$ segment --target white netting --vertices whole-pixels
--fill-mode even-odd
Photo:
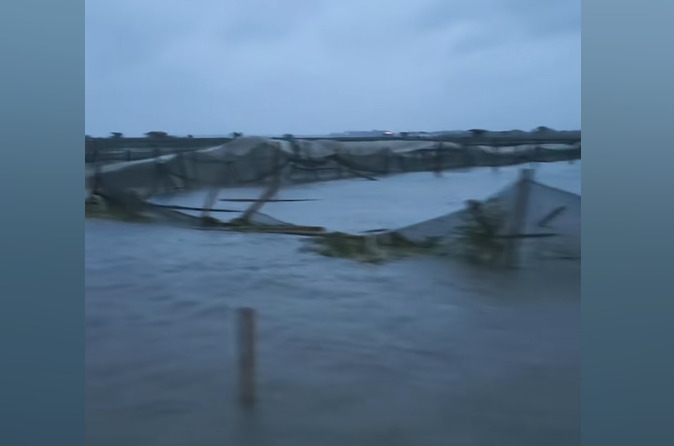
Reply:
[[[456,241],[466,237],[468,232],[481,233],[487,242],[494,235],[504,246],[508,237],[516,237],[520,260],[525,263],[537,258],[567,258],[578,259],[581,255],[581,196],[532,181],[522,183],[518,182],[508,186],[481,203],[481,208],[485,218],[481,222],[467,209],[462,210],[392,231],[406,240],[418,244],[429,242],[454,249],[457,245]],[[522,220],[514,228],[510,225],[516,217],[518,206],[518,200],[524,200]],[[498,227],[491,235],[484,223]],[[379,235],[385,239],[386,235]]]
[[[463,147],[450,142],[393,140],[387,141],[282,140],[257,137],[242,137],[220,146],[188,152],[158,156],[149,159],[100,165],[98,169],[88,169],[86,175],[88,184],[92,182],[95,172],[108,183],[122,189],[141,190],[150,193],[170,193],[178,189],[192,189],[207,186],[226,186],[265,183],[272,176],[280,172],[284,183],[339,179],[347,177],[367,176],[481,166],[496,166],[538,161],[554,161],[579,158],[579,150],[573,146],[537,149],[532,146],[523,146],[516,148]]]

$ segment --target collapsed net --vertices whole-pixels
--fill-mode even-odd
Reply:
[[[354,177],[368,177],[406,172],[429,171],[469,167],[507,165],[575,159],[581,157],[577,146],[520,147],[516,150],[498,149],[483,147],[463,147],[451,142],[417,141],[389,141],[345,142],[326,140],[275,140],[257,137],[243,137],[213,148],[163,155],[148,159],[102,165],[96,168],[97,174],[118,188],[141,191],[148,195],[169,193],[183,189],[195,189],[203,187],[264,184],[279,173],[284,183],[296,183]],[[94,172],[92,168],[87,174],[89,184],[93,181]]]

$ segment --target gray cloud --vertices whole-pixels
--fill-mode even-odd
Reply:
[[[540,125],[562,128],[580,128],[580,2],[564,0],[404,0],[334,1],[320,0],[250,0],[243,2],[228,0],[87,0],[86,61],[86,132],[101,135],[113,130],[136,135],[155,128],[177,134],[221,134],[236,130],[248,133],[309,133],[378,128],[431,130],[459,128],[530,128]]]

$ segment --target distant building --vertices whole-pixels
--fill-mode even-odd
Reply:
[[[469,131],[472,136],[476,137],[485,136],[488,132],[489,134],[488,130],[480,129],[470,129]]]
[[[423,132],[402,132],[401,131],[400,136],[405,137],[424,138],[428,138],[432,136],[430,133],[421,131]]]
[[[123,138],[123,133],[119,132],[111,132],[111,138]]]
[[[331,136],[354,137],[352,138],[366,137],[364,138],[387,136],[394,136],[395,134],[394,132],[386,130],[373,130],[369,131],[349,131],[341,133],[333,134]]]
[[[457,130],[451,131],[438,131],[425,134],[431,137],[443,138],[448,137],[446,138],[464,137],[471,136],[471,133],[469,131]]]
[[[160,131],[151,131],[144,134],[144,135],[149,138],[165,138],[169,136],[166,132]]]

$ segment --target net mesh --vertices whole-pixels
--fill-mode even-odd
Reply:
[[[579,159],[579,147],[567,146],[501,148],[463,147],[451,142],[417,141],[355,141],[349,142],[326,140],[275,140],[257,137],[242,137],[220,146],[205,149],[162,155],[157,151],[154,158],[105,164],[86,169],[87,184],[92,184],[95,174],[119,188],[135,190],[148,195],[167,193],[177,190],[214,186],[230,186],[267,183],[279,172],[284,183],[297,183],[353,177],[368,177],[405,172],[429,171],[482,166],[501,166],[532,162],[540,162]]]

